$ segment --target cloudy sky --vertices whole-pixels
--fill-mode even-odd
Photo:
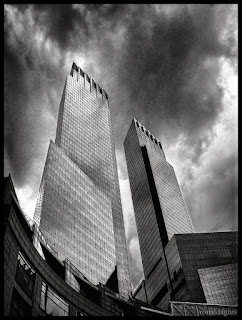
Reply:
[[[133,287],[137,286],[142,277],[142,268],[123,146],[123,142],[133,116],[161,141],[168,161],[174,167],[196,232],[211,232],[237,229],[237,145],[238,141],[237,50],[237,5],[110,5],[45,5],[4,5],[4,101],[5,107],[4,118],[4,174],[11,173],[20,203],[24,211],[32,218],[50,139],[55,139],[58,110],[66,76],[69,72],[73,61],[109,93],[111,114],[115,139],[120,185]]]

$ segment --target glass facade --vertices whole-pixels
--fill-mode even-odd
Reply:
[[[199,274],[199,269],[215,267],[237,263],[238,261],[238,232],[229,232],[200,233],[188,234],[179,234],[175,235],[176,245],[177,246],[181,262],[185,275],[188,295],[186,301],[197,302],[206,302],[206,295],[201,282]],[[223,279],[222,272],[220,275],[220,281],[225,282],[224,285],[225,285],[228,274]],[[214,285],[220,285],[218,281],[214,277]],[[220,295],[218,290],[218,300]],[[234,288],[230,289],[234,291]]]
[[[115,267],[115,246],[112,221],[112,216],[111,201],[86,175],[76,164],[72,162],[58,146],[51,142],[48,153],[43,177],[45,182],[40,225],[40,229],[46,240],[58,253],[58,259],[63,260],[68,259],[87,277],[89,281],[95,284],[101,282],[105,284],[110,275]]]
[[[110,113],[107,94],[79,68],[73,63],[71,73],[67,77],[60,105],[55,143],[51,141],[48,152],[45,166],[38,196],[34,219],[43,235],[52,248],[57,251],[60,259],[68,259],[81,271],[88,280],[95,284],[99,282],[105,284],[117,265],[117,274],[119,285],[119,293],[127,299],[131,288],[129,274],[127,252],[118,178],[114,144],[111,126]]]
[[[159,220],[158,214],[161,214],[163,219],[158,221],[158,224],[164,224],[160,227],[163,233],[166,233],[169,241],[174,234],[181,233],[193,233],[192,225],[175,173],[173,168],[166,160],[165,155],[160,142],[134,118],[124,142],[125,153],[130,181],[132,195],[135,207],[139,206],[142,200],[142,196],[145,195],[151,200],[147,205],[146,212],[153,212],[153,215],[158,217],[154,220]],[[143,213],[138,214],[138,207],[135,211],[138,220],[142,220],[144,225],[146,218]],[[157,199],[152,198],[153,190],[151,180],[154,180],[155,191],[157,194]],[[160,212],[156,213],[157,211],[155,202],[159,202]],[[168,242],[163,234],[163,247]]]
[[[134,118],[131,125],[124,142],[124,147],[134,208],[145,279],[145,287],[149,303],[160,301],[162,298],[167,299],[167,293],[170,285],[167,282],[170,277],[164,252],[165,246],[175,233],[192,233],[193,230],[189,215],[173,168],[166,160],[165,155],[160,142]],[[144,297],[144,291],[142,288],[136,296],[138,298]]]
[[[234,305],[238,305],[238,264],[227,264],[229,265],[224,265],[202,269],[198,269],[199,276],[200,278],[207,303],[213,304]]]
[[[69,314],[69,304],[57,294],[44,282],[42,282],[41,294],[40,307],[43,310],[50,316],[68,316]]]
[[[144,301],[146,291],[149,296],[149,302],[164,310],[168,308],[169,301],[177,301],[226,305],[237,305],[238,301],[238,232],[231,231],[229,232],[202,233],[180,234],[174,235],[165,248],[165,253],[164,258],[166,262],[167,270],[161,271],[160,267],[161,261],[156,265],[154,264],[155,269],[143,282],[143,286],[137,289],[133,296]],[[160,270],[156,275],[156,269]],[[153,288],[153,295],[150,289]]]
[[[179,253],[178,248],[176,241],[176,235],[174,235],[167,245],[165,249],[166,259],[169,270],[169,278],[167,278],[167,280],[170,284],[170,300],[173,301],[190,301],[190,299],[189,292],[187,288],[187,284],[185,275],[186,273],[183,267]]]

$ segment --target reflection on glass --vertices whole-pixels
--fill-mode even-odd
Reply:
[[[43,282],[42,281],[41,298],[40,306],[48,315],[55,316],[68,316],[69,312],[69,304],[58,295],[48,286]]]
[[[30,265],[21,253],[20,251],[18,254],[18,263],[16,273],[16,280],[18,283],[27,294],[31,297],[32,297],[32,294],[35,282],[35,271]]]
[[[45,301],[46,289],[46,285],[43,281],[42,283],[41,295],[41,299],[40,306],[44,311],[45,309]]]

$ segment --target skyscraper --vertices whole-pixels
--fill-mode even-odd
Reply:
[[[108,94],[74,63],[70,73],[67,77],[60,105],[55,143],[51,141],[49,147],[34,216],[34,220],[50,245],[58,252],[59,258],[70,260],[83,274],[86,278],[94,284],[112,282],[112,286],[122,296],[127,298],[131,290],[128,263],[125,235],[114,145],[110,116]],[[116,277],[118,284],[114,285]]]
[[[130,127],[124,142],[124,146],[125,152],[135,215],[143,267],[145,280],[145,288],[141,291],[137,297],[152,302],[161,289],[166,292],[166,279],[170,277],[164,250],[166,245],[174,234],[185,233],[193,233],[193,229],[173,167],[166,160],[165,155],[160,142],[142,125],[135,119],[133,119]]]

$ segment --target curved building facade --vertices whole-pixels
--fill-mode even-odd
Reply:
[[[63,261],[59,259],[57,254],[46,241],[36,225],[37,224],[30,224],[20,207],[18,201],[10,176],[4,179],[5,188],[4,201],[4,302],[4,316],[142,316],[164,314],[159,308],[154,308],[137,300],[126,300],[112,289],[113,285],[112,281],[116,279],[111,278],[106,286],[101,283],[94,285],[67,259]]]

